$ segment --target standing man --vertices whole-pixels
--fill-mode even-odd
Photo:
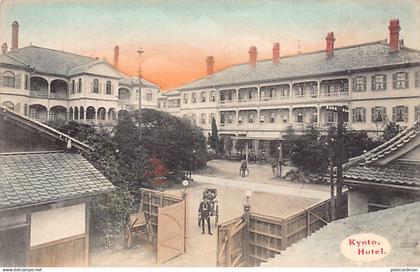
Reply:
[[[202,229],[202,234],[206,233],[205,232],[205,221],[207,221],[209,235],[212,235],[211,231],[210,218],[210,204],[208,199],[205,198],[204,197],[199,206],[199,210],[198,210],[200,217],[200,222]]]

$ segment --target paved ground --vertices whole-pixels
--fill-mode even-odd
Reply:
[[[286,217],[320,201],[324,195],[328,198],[328,186],[306,185],[280,180],[272,179],[271,167],[264,165],[250,165],[250,177],[241,178],[236,173],[239,167],[239,162],[211,161],[206,171],[201,171],[199,175],[194,175],[195,180],[188,189],[188,196],[187,209],[188,213],[187,222],[187,253],[173,259],[161,266],[169,266],[211,267],[216,265],[216,233],[214,225],[214,218],[212,218],[212,226],[213,236],[206,234],[202,235],[197,220],[197,210],[204,189],[209,187],[218,189],[218,197],[220,214],[219,223],[242,215],[243,205],[245,201],[244,192],[250,188],[253,192],[251,199],[251,209],[257,212],[280,217]],[[114,249],[106,250],[95,248],[91,250],[90,266],[156,266],[154,248],[140,239],[135,240],[133,248],[129,250],[123,248],[122,239],[118,239]],[[181,188],[174,188],[168,191],[174,194],[181,194]]]

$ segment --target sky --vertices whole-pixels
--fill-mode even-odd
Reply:
[[[113,63],[113,49],[117,44],[120,48],[119,68],[128,75],[136,75],[140,64],[144,78],[160,85],[164,91],[207,75],[205,60],[207,56],[214,56],[216,71],[234,64],[247,62],[249,46],[256,46],[258,50],[258,59],[269,59],[272,55],[272,46],[274,42],[280,42],[280,55],[287,55],[324,49],[326,32],[333,31],[336,39],[335,47],[369,42],[388,38],[388,23],[390,19],[399,18],[401,29],[400,36],[408,47],[420,49],[420,0],[285,0],[144,0],[0,0],[0,42],[11,44],[11,25],[13,21],[19,21],[19,47],[34,45],[95,57],[106,58],[109,62]],[[141,47],[145,52],[139,57],[137,51]]]

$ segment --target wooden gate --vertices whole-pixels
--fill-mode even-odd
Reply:
[[[217,254],[217,266],[230,267],[237,267],[246,266],[246,259],[247,245],[246,241],[248,240],[246,236],[247,236],[246,224],[243,218],[241,217],[228,221],[218,226],[217,241],[218,241]]]
[[[167,206],[158,208],[158,224],[157,247],[157,259],[158,265],[186,252],[185,251],[185,216],[186,204],[185,200],[181,201],[181,202]]]

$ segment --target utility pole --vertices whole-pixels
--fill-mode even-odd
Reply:
[[[142,72],[141,68],[141,64],[140,60],[141,56],[144,52],[142,48],[140,47],[138,51],[137,49],[137,52],[139,56],[139,68],[138,72],[139,86],[139,102],[138,100],[139,108],[138,112],[139,132],[139,136],[141,139],[141,128],[142,112],[141,114],[142,108],[142,98],[141,94],[142,80],[142,76],[141,72]]]

